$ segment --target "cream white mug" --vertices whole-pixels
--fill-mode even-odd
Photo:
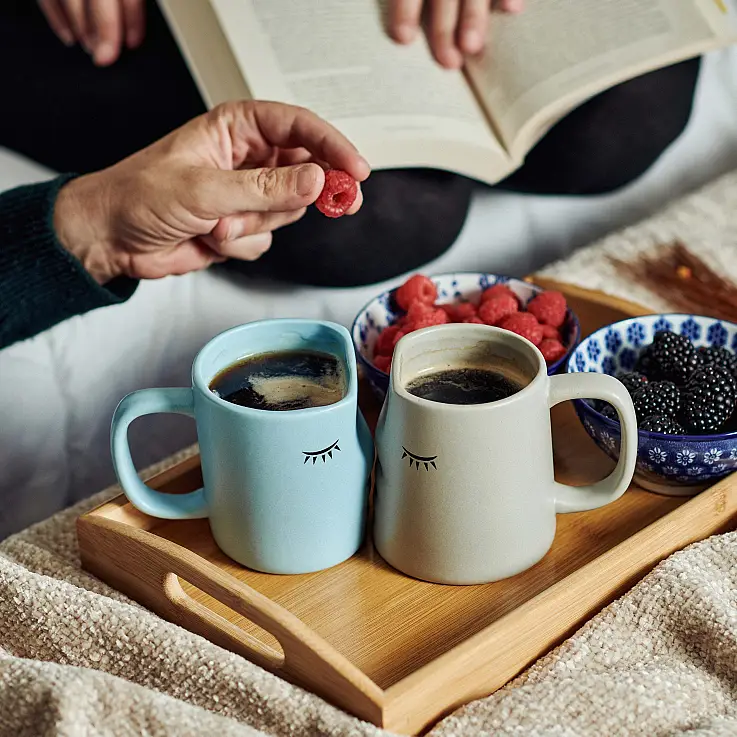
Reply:
[[[472,584],[494,581],[517,574],[539,561],[548,551],[555,535],[556,514],[594,509],[618,499],[629,486],[635,467],[638,438],[635,414],[630,396],[620,381],[602,374],[571,374],[548,377],[544,357],[532,343],[508,331],[480,325],[456,324],[429,328],[404,336],[395,348],[389,389],[376,430],[377,460],[374,541],[379,554],[392,566],[413,577],[446,584]],[[578,398],[598,398],[613,404],[619,415],[622,428],[622,450],[617,466],[608,477],[590,486],[572,487],[554,481],[550,408],[558,403]],[[405,388],[413,378],[447,368],[491,366],[500,364],[527,384],[517,393],[500,401],[474,405],[443,404],[412,395]]]

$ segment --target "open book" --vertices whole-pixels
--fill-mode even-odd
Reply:
[[[486,53],[469,61],[462,71],[442,70],[434,61],[424,40],[406,48],[393,43],[385,34],[385,1],[375,0],[159,0],[206,102],[211,106],[228,99],[251,98],[277,100],[309,107],[347,134],[375,169],[425,167],[450,170],[493,184],[522,165],[525,155],[553,124],[592,95],[625,80],[737,40],[724,0],[527,0],[527,10],[519,16],[493,15]]]

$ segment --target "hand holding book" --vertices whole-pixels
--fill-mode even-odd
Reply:
[[[406,44],[413,42],[419,34],[423,14],[427,17],[426,32],[430,47],[437,62],[446,68],[457,69],[461,67],[465,56],[480,53],[486,44],[491,4],[497,10],[510,13],[518,13],[524,8],[524,0],[499,0],[495,3],[488,0],[389,0],[388,29],[392,38],[399,43]]]

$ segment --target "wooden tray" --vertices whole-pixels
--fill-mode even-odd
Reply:
[[[385,564],[369,542],[359,554],[337,567],[315,574],[280,576],[252,572],[229,559],[216,547],[206,520],[164,521],[141,514],[121,496],[80,517],[77,525],[83,567],[162,616],[318,694],[359,717],[396,732],[414,735],[460,704],[494,691],[579,627],[605,605],[628,589],[660,560],[689,543],[731,528],[737,523],[737,486],[734,475],[693,499],[661,496],[633,487],[618,501],[599,510],[559,516],[555,545],[543,560],[523,574],[493,584],[459,587],[431,584],[408,578]],[[566,484],[588,483],[606,475],[613,465],[586,435],[569,404],[553,409],[556,476]],[[586,334],[599,326],[646,310],[599,294],[564,286]],[[152,479],[152,486],[173,493],[188,492],[201,484],[198,458],[193,458]],[[369,419],[376,421],[377,402],[362,398]]]

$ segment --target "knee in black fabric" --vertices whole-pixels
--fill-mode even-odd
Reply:
[[[593,98],[575,110],[553,127],[529,154],[523,167],[501,185],[506,188],[527,192],[576,195],[599,194],[616,190],[640,177],[682,133],[690,118],[701,59],[693,59],[642,76],[613,88]]]
[[[35,2],[27,0],[0,0],[0,67],[5,70],[2,81],[4,98],[13,103],[13,113],[0,116],[0,145],[21,153],[54,170],[84,173],[106,167],[148,145],[206,109],[192,78],[155,0],[147,0],[147,36],[139,49],[123,51],[120,59],[110,67],[98,68],[80,47],[66,48],[53,34]]]
[[[312,207],[299,222],[275,232],[273,244],[269,252],[254,263],[229,262],[228,267],[254,276],[274,278],[295,283],[323,286],[353,286],[375,283],[423,266],[446,251],[456,239],[466,218],[474,185],[472,181],[446,172],[423,170],[377,171],[363,184],[364,204],[356,215],[329,220]]]

